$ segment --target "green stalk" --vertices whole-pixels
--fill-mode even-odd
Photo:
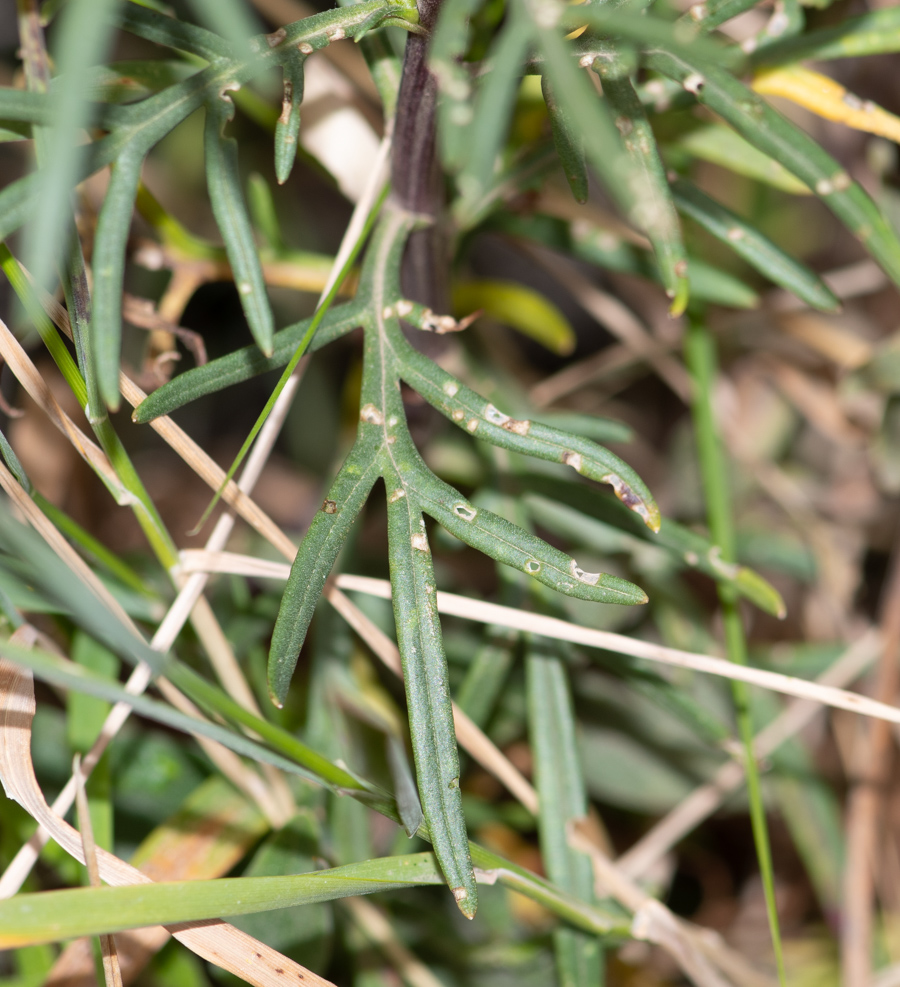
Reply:
[[[696,431],[699,463],[707,507],[708,524],[713,542],[720,547],[722,560],[727,563],[735,563],[735,536],[726,463],[713,410],[711,397],[716,376],[716,354],[714,337],[706,326],[692,318],[685,345],[686,362],[693,379],[692,414]],[[753,749],[754,729],[747,686],[744,682],[732,681],[731,686],[739,735],[743,744],[751,821],[763,885],[771,934],[780,984],[786,985],[783,953],[775,899],[773,865],[758,768]],[[747,665],[746,641],[735,589],[731,584],[717,583],[717,589],[721,605],[727,655],[732,662]]]

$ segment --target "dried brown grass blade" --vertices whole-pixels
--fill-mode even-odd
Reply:
[[[30,754],[31,726],[35,711],[33,680],[30,672],[5,659],[0,659],[0,775],[6,792],[50,832],[52,838],[68,853],[84,864],[84,856],[79,835],[75,829],[50,810],[37,783]],[[292,978],[317,987],[333,987],[331,983],[227,923],[215,921],[185,924],[169,927],[173,935],[200,956],[258,987],[283,987]],[[117,886],[151,882],[143,873],[108,852],[98,848],[97,859],[100,875],[106,883]]]
[[[2,320],[0,320],[0,355],[28,394],[47,415],[53,423],[69,440],[77,451],[106,484],[120,505],[133,503],[133,496],[123,487],[104,452],[79,428],[59,405],[43,378],[18,341]]]
[[[82,839],[83,851],[91,887],[101,887],[101,881],[96,853],[96,849],[84,779],[81,769],[80,756],[76,753],[73,764],[73,776],[76,782],[76,800],[77,816]],[[106,987],[123,987],[123,983],[115,937],[110,934],[101,934],[99,938],[104,976]]]

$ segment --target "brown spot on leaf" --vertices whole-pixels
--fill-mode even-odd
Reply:
[[[332,515],[337,512],[337,505],[336,501],[327,499],[323,501],[321,510],[325,513]]]

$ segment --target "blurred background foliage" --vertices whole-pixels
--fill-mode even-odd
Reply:
[[[588,602],[553,592],[429,526],[437,587],[695,652],[723,654],[723,616],[713,577],[743,598],[738,608],[751,664],[812,680],[881,622],[884,652],[874,649],[837,683],[895,702],[896,632],[884,616],[900,608],[890,577],[900,492],[900,8],[875,0],[640,5],[658,33],[642,40],[641,18],[589,22],[625,5],[610,2],[565,10],[573,34],[581,13],[594,29],[566,43],[590,57],[607,126],[644,135],[644,166],[622,141],[603,167],[572,95],[554,79],[541,88],[541,63],[527,32],[514,34],[538,8],[489,0],[483,5],[446,1],[444,52],[471,84],[461,99],[446,79],[438,109],[443,283],[415,299],[470,325],[452,336],[414,333],[414,343],[448,372],[517,418],[545,423],[611,447],[647,482],[666,520],[660,536],[561,465],[532,459],[463,434],[404,388],[410,431],[429,469],[466,493],[469,503],[519,524],[576,558],[586,572],[634,580],[650,596],[644,607]],[[732,966],[721,960],[712,980],[673,961],[671,950],[622,936],[603,943],[500,883],[479,886],[479,915],[466,924],[443,887],[386,892],[233,918],[234,925],[336,984],[672,984],[777,982],[747,795],[740,777],[671,844],[634,856],[660,820],[739,760],[742,735],[728,683],[686,671],[458,618],[443,617],[450,690],[455,701],[536,787],[543,803],[537,817],[467,754],[461,753],[461,796],[471,839],[591,902],[594,896],[588,858],[565,843],[572,820],[591,819],[594,843],[673,913],[723,936]],[[774,882],[790,984],[900,984],[900,852],[893,738],[848,712],[821,714],[760,761]],[[161,880],[298,873],[427,849],[392,820],[296,776],[262,776],[280,811],[238,792],[206,751],[152,720],[131,718],[113,741],[87,785],[96,842]],[[125,229],[122,367],[148,393],[170,381],[174,419],[223,469],[228,467],[279,378],[275,370],[178,407],[179,374],[252,343],[208,190],[203,110],[198,107],[147,152],[132,224]],[[395,84],[408,33],[395,24],[366,39],[330,44],[307,60],[297,158],[289,179],[277,184],[271,146],[282,104],[282,79],[274,68],[235,92],[234,136],[245,200],[276,330],[311,317],[385,131],[384,97]],[[400,794],[397,758],[408,768],[403,688],[327,603],[319,607],[284,709],[271,705],[265,667],[283,582],[266,576],[213,575],[205,594],[262,716],[357,776]],[[149,637],[175,598],[141,522],[105,485],[5,366],[0,380],[2,430],[22,474],[17,478]],[[359,426],[363,343],[352,331],[314,354],[252,498],[297,544],[321,506]],[[843,183],[814,195],[751,129],[742,135],[706,80],[674,64],[698,39],[677,25],[715,26],[718,47],[698,48],[701,70],[745,80],[797,129],[783,134],[786,161],[808,135],[868,194],[883,225],[867,242],[835,204]],[[128,408],[111,414],[111,426],[178,551],[205,545],[209,528],[195,532],[210,486]],[[110,683],[128,669],[6,544],[0,558],[5,637],[26,617],[56,648]],[[85,95],[110,107],[142,100],[198,71],[197,58],[116,29],[84,76]],[[105,700],[39,682],[32,743],[33,767],[49,802],[70,778],[72,755],[88,751],[109,708]],[[718,373],[705,392],[726,457],[736,557],[722,563],[699,452],[695,366],[681,358],[691,323],[718,351]],[[168,4],[161,10],[239,38],[241,28],[269,32],[317,12],[302,0]],[[33,314],[15,292],[14,261],[0,280],[0,312],[58,403],[85,431],[84,404],[50,360]],[[29,945],[0,955],[0,982],[7,987],[95,977],[93,954],[77,945]],[[234,980],[177,942],[136,950],[125,981],[183,987]],[[386,503],[377,485],[340,556],[338,570],[383,579],[388,577]],[[0,105],[0,187],[9,189],[35,166],[32,121],[6,118]],[[73,203],[88,271],[110,169],[100,167],[80,184]],[[24,886],[24,892],[86,884],[83,868],[51,840]],[[0,86],[26,89],[16,8],[0,9]],[[0,799],[0,866],[32,835],[34,820],[10,798]],[[175,648],[181,661],[211,680],[207,640],[187,625]],[[64,13],[91,3],[42,3],[52,72],[65,60],[56,43]],[[239,522],[227,546],[231,552],[282,562],[282,555]],[[641,199],[662,183],[681,219],[641,224]],[[753,689],[749,713],[757,733],[783,710],[782,698]],[[385,633],[394,636],[390,603],[357,592],[355,603]],[[34,264],[27,232],[3,227],[12,255]],[[631,187],[628,173],[646,166],[648,147],[659,147],[658,175]],[[601,905],[623,917],[636,907],[604,897]],[[357,268],[335,305],[356,289]]]

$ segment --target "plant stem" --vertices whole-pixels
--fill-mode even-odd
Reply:
[[[436,224],[442,205],[442,183],[436,155],[435,132],[437,96],[437,83],[427,64],[430,39],[441,5],[441,0],[419,0],[419,24],[428,33],[408,35],[394,126],[392,170],[392,198],[398,206],[421,217],[429,224],[427,228],[414,231],[409,237],[403,264],[403,285],[406,296],[429,306],[436,311],[448,311],[443,242]]]
[[[709,329],[695,318],[690,323],[685,345],[686,360],[693,379],[692,414],[696,430],[699,464],[706,501],[711,540],[718,545],[724,562],[735,563],[735,537],[727,469],[714,414],[712,399],[717,367],[715,342]],[[753,749],[754,731],[747,684],[732,680],[732,692],[739,735],[744,748],[751,821],[763,885],[771,934],[780,983],[786,984],[782,948],[775,897],[772,859],[758,768]],[[747,665],[746,641],[735,590],[731,584],[718,584],[717,588],[721,607],[727,655],[732,662]]]

